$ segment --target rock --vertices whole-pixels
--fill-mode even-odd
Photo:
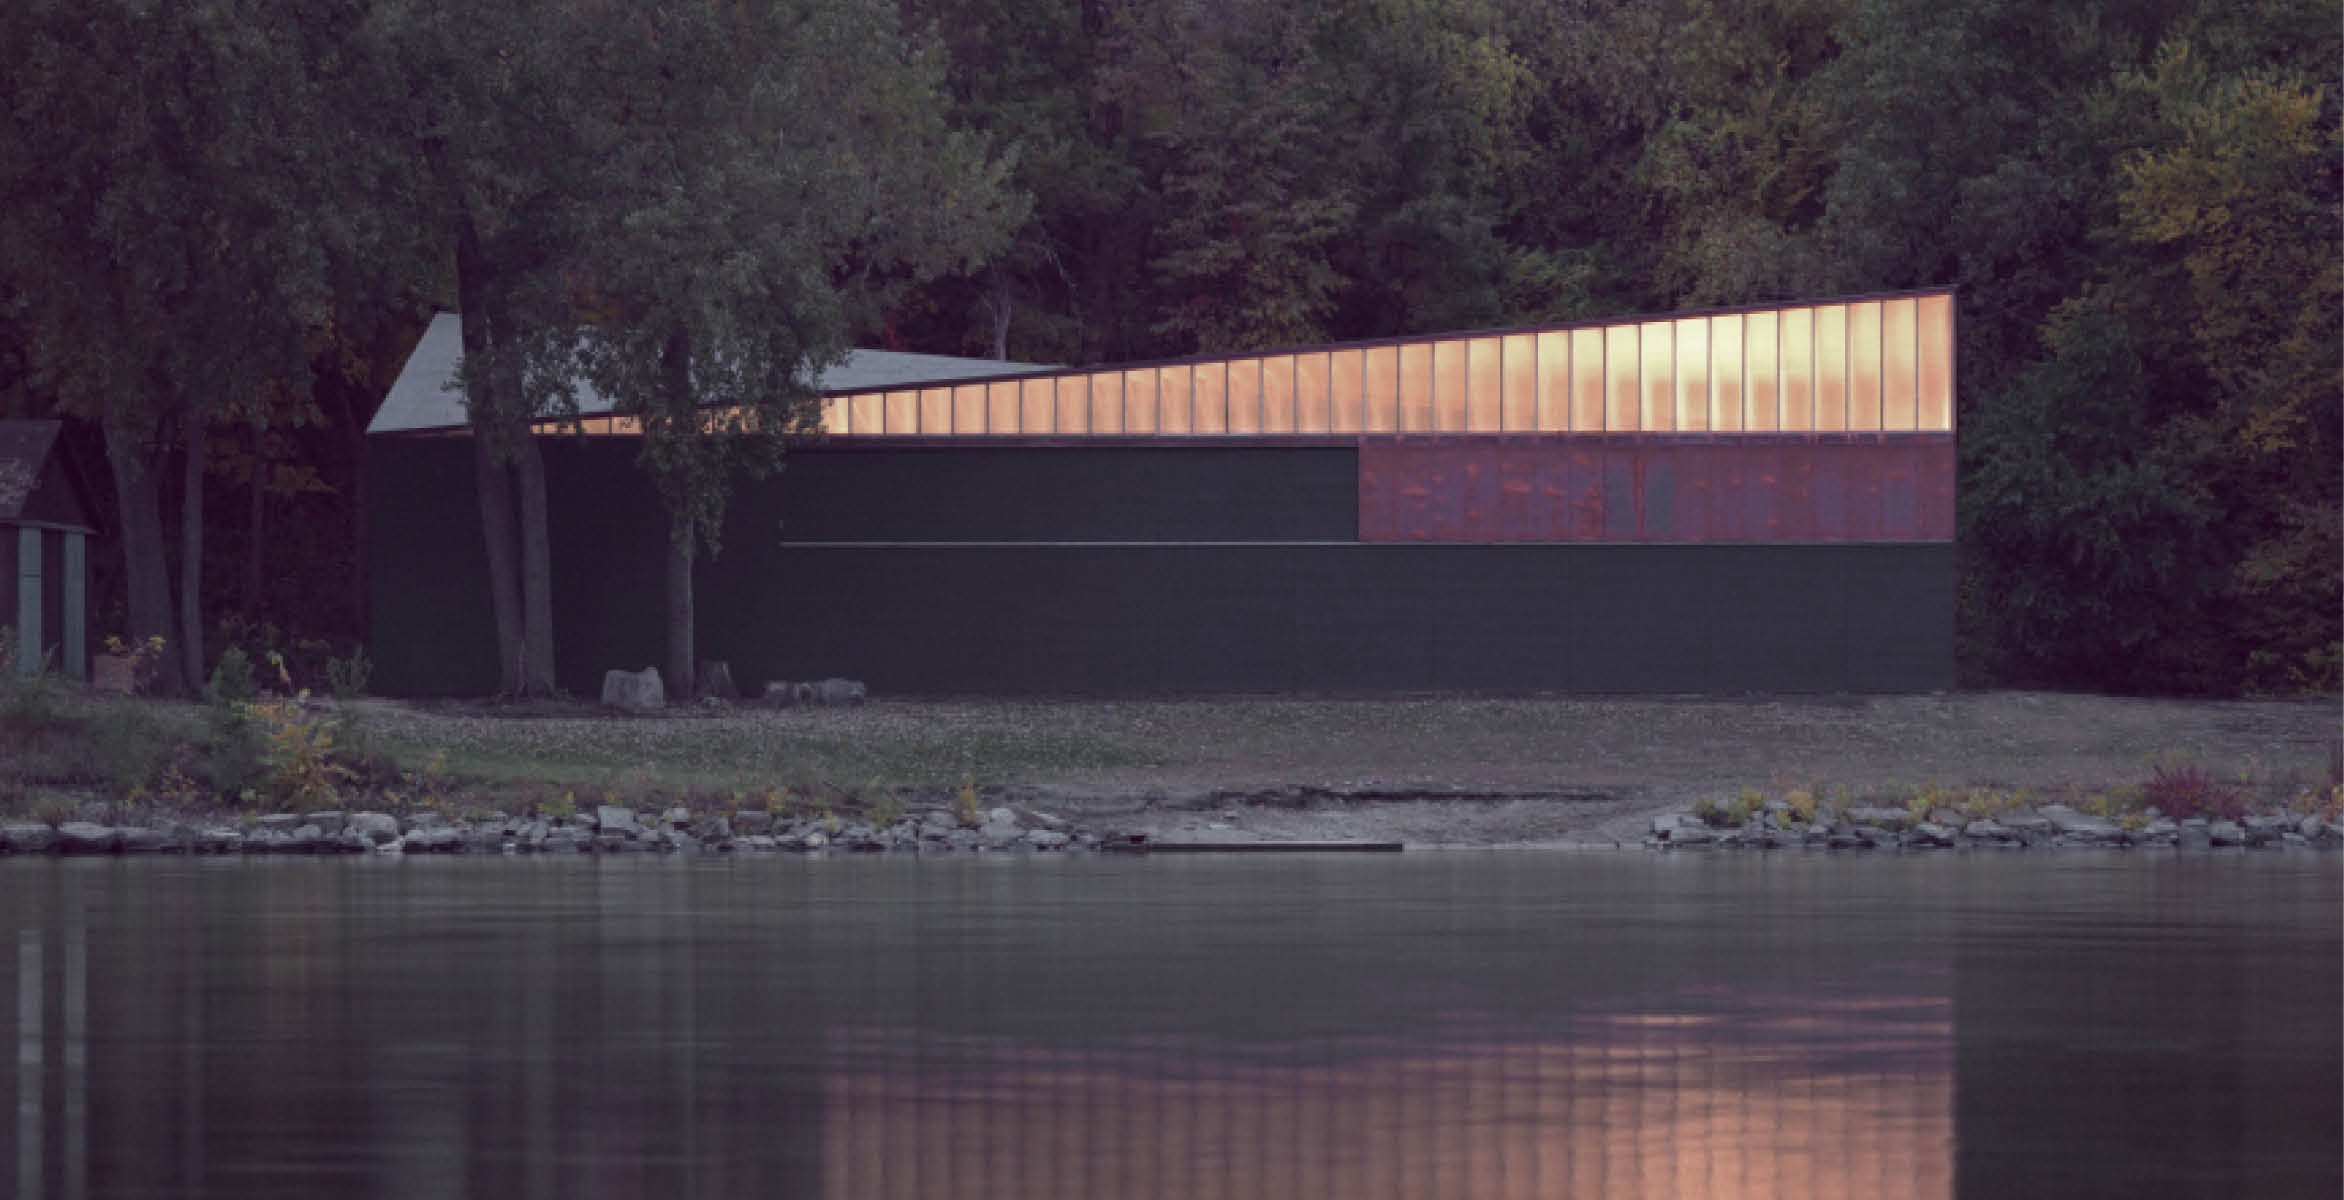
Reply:
[[[742,810],[732,818],[732,826],[736,833],[749,836],[761,836],[769,833],[773,824],[773,814],[763,810]]]
[[[717,843],[728,841],[734,836],[730,818],[720,815],[700,822],[693,826],[693,834],[704,842]]]
[[[1949,808],[1941,806],[1930,810],[1927,816],[1928,822],[1952,829],[1958,829],[1963,827],[1965,823],[1964,818],[1957,812]]]
[[[2208,825],[2201,823],[2183,822],[2177,832],[2175,843],[2178,848],[2185,851],[2210,849],[2212,842]]]
[[[17,823],[0,826],[0,849],[15,853],[45,853],[56,847],[58,839],[57,831],[46,824]]]
[[[2207,828],[2207,834],[2212,846],[2236,846],[2245,845],[2247,841],[2246,831],[2236,822],[2223,820],[2212,822]]]
[[[949,829],[956,824],[954,817],[948,812],[939,809],[928,811],[921,819],[923,826],[930,829]]]
[[[1898,835],[1890,830],[1875,826],[1857,826],[1856,834],[1865,839],[1876,849],[1895,849],[1899,844]]]
[[[689,810],[680,806],[674,806],[662,813],[659,819],[660,823],[670,826],[678,826],[689,825],[691,821],[691,814]]]
[[[1705,825],[1698,822],[1684,822],[1676,826],[1668,835],[1667,842],[1670,846],[1705,847],[1718,841],[1718,835]]]
[[[339,811],[321,811],[304,815],[304,823],[318,826],[323,834],[332,835],[341,833],[347,824],[346,814]]]
[[[161,853],[171,848],[171,839],[165,837],[161,830],[150,830],[144,825],[125,825],[120,829],[122,853]]]
[[[1857,826],[1874,826],[1884,829],[1901,829],[1912,822],[1912,815],[1908,810],[1900,808],[1876,807],[1857,807],[1847,810],[1846,819]]]
[[[586,852],[591,845],[591,839],[583,830],[573,826],[555,826],[548,830],[541,845],[542,852],[557,854],[572,854]]]
[[[985,812],[982,818],[983,824],[1016,824],[1018,820],[1016,813],[1009,807],[1004,806],[994,808]]]
[[[2298,823],[2295,831],[2309,842],[2320,838],[2325,829],[2325,823],[2317,816],[2304,816]]]
[[[2011,832],[1992,819],[1980,819],[1969,822],[1961,828],[1964,837],[1984,841],[2002,842],[2011,840],[2012,836]]]
[[[826,847],[829,843],[829,837],[821,831],[813,831],[805,834],[799,841],[800,846],[807,850],[817,850]]]
[[[285,813],[274,813],[258,817],[257,828],[270,831],[289,834],[303,822],[299,814]]]
[[[402,821],[402,828],[407,831],[436,829],[446,825],[447,821],[441,814],[431,811],[421,811],[408,814]]]
[[[2178,825],[2171,820],[2160,817],[2148,822],[2139,835],[2142,840],[2161,843],[2170,843],[2178,833]]]
[[[457,834],[461,845],[468,852],[486,854],[502,853],[507,844],[504,830],[498,825],[484,825],[461,831]]]
[[[2116,823],[2105,818],[2081,813],[2064,805],[2052,805],[2041,810],[2040,816],[2048,822],[2052,830],[2063,837],[2080,842],[2112,842],[2121,843],[2124,839],[2124,832]]]
[[[732,844],[738,849],[754,852],[772,852],[779,848],[775,837],[759,834],[735,838]]]
[[[671,849],[684,854],[698,854],[704,849],[701,841],[682,829],[670,828],[664,832],[666,845]]]
[[[790,707],[800,703],[798,689],[803,686],[786,681],[770,681],[765,685],[761,697],[764,704],[777,707]]]
[[[1062,849],[1071,839],[1064,833],[1049,829],[1036,829],[1026,834],[1025,840],[1038,850],[1048,851]]]
[[[451,828],[427,828],[410,830],[400,841],[404,853],[455,853],[463,848],[463,836]]]
[[[639,672],[616,670],[606,671],[600,699],[603,705],[630,712],[644,712],[662,709],[665,705],[664,685],[656,668],[647,668]]]
[[[866,702],[867,690],[863,682],[834,678],[820,680],[812,685],[814,702],[825,705],[859,705]]]
[[[58,847],[66,854],[98,854],[115,852],[119,845],[119,833],[115,830],[88,822],[67,822],[57,827]]]
[[[1928,848],[1949,848],[1955,845],[1955,836],[1952,829],[1932,821],[1922,821],[1914,825],[1904,839],[1904,845]]]
[[[305,823],[293,831],[289,836],[288,850],[298,853],[316,853],[323,849],[326,838],[322,829],[318,825]]]
[[[1063,831],[1069,828],[1071,823],[1065,819],[1050,813],[1040,811],[1022,805],[1013,807],[1012,811],[1021,822],[1030,826],[1038,826],[1048,829]]]
[[[1998,823],[2015,834],[2024,835],[2044,835],[2054,832],[2052,822],[2036,813],[2012,813],[1999,818]]]
[[[243,851],[244,836],[241,831],[223,826],[204,827],[196,834],[195,847],[198,853],[217,854],[234,854]]]
[[[1682,814],[1665,814],[1652,818],[1649,831],[1655,836],[1664,840],[1669,838],[1672,832],[1681,825],[1692,821],[1692,817]]]
[[[631,809],[619,806],[605,805],[597,807],[596,818],[598,829],[603,835],[629,835],[641,829],[636,812]]]
[[[988,821],[977,832],[979,838],[985,845],[996,848],[1001,848],[1014,844],[1023,837],[1024,831],[1014,823],[1005,824]]]
[[[396,818],[380,812],[357,812],[349,818],[347,827],[368,844],[377,846],[398,840],[400,833],[400,826]]]

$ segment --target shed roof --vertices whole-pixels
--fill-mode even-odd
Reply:
[[[466,409],[456,385],[458,363],[462,354],[460,317],[454,313],[438,313],[432,319],[368,427],[370,434],[456,429],[467,425]],[[823,372],[819,385],[824,393],[836,393],[1056,370],[1050,365],[864,349],[850,350],[845,361]],[[612,404],[584,383],[579,385],[577,399],[580,416],[598,416],[610,413]]]
[[[81,490],[80,478],[63,456],[56,453],[63,424],[55,420],[0,420],[0,524],[41,526],[93,532],[90,505]]]

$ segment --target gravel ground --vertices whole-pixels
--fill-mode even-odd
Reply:
[[[410,763],[438,752],[457,776],[724,790],[777,787],[948,790],[967,782],[1046,809],[1114,818],[1117,826],[1160,834],[1250,831],[1262,836],[1395,838],[1416,845],[1541,845],[1634,840],[1650,815],[1700,798],[1802,781],[1880,795],[1920,786],[2022,788],[2041,793],[2140,782],[2160,759],[2178,756],[2270,789],[2324,779],[2339,726],[2336,702],[2196,702],[2008,692],[1915,697],[1832,699],[1219,700],[998,702],[886,701],[851,709],[692,709],[665,716],[612,716],[589,706],[498,707],[359,702],[374,741]]]

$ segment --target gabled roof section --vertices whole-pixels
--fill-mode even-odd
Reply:
[[[462,351],[460,317],[452,312],[435,315],[367,428],[370,434],[462,429],[467,423],[465,406],[455,385]],[[1027,374],[1058,369],[1045,365],[877,350],[852,349],[844,362],[823,372],[820,390],[830,393],[928,385],[972,378]],[[581,417],[608,415],[612,409],[609,401],[581,383],[577,399]]]
[[[76,473],[62,454],[58,453],[62,423],[55,420],[0,420],[0,525],[25,525],[94,532],[91,505]]]

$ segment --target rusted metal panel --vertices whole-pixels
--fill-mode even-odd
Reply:
[[[1946,541],[1953,537],[1954,452],[1950,436],[1896,433],[1849,436],[1809,435],[1640,438],[1561,435],[1363,439],[1360,444],[1359,537],[1369,542],[1721,542]]]

